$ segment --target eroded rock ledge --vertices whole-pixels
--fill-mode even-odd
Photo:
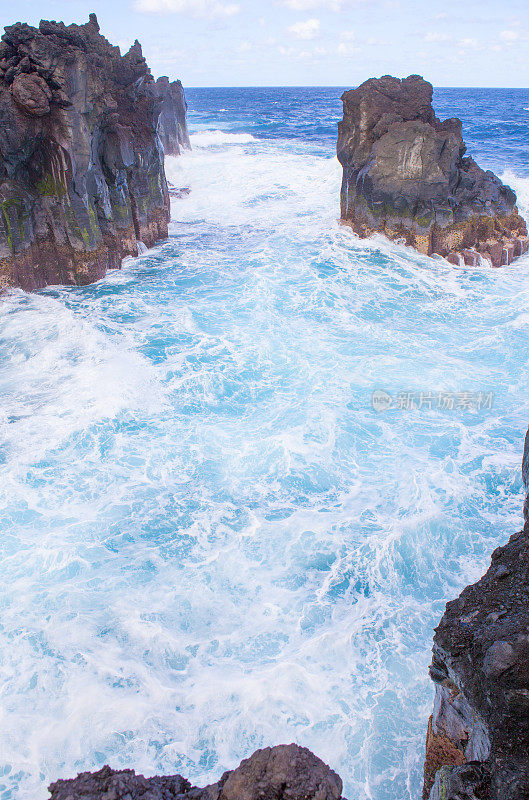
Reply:
[[[187,126],[187,106],[184,89],[180,80],[170,82],[168,77],[162,76],[156,82],[157,89],[161,96],[162,100],[158,126],[158,131],[164,150],[165,155],[179,155],[183,149],[191,149],[190,141]]]
[[[38,29],[21,22],[6,28],[0,46],[0,286],[13,285],[32,290],[50,284],[86,284],[103,276],[108,268],[118,268],[124,256],[138,254],[138,241],[150,246],[168,236],[169,202],[162,152],[157,130],[161,99],[138,42],[123,57],[100,33],[94,13],[87,24],[80,25],[41,21]]]
[[[434,711],[428,726],[423,797],[435,800],[519,800],[529,798],[529,521],[526,501],[524,530],[512,536],[509,543],[493,552],[491,567],[481,580],[465,589],[457,600],[449,603],[434,638],[433,658],[430,673],[435,685]],[[522,470],[525,486],[529,492],[529,433],[526,438]]]
[[[86,772],[71,780],[60,780],[50,786],[51,800],[141,800],[218,800],[341,800],[342,782],[338,775],[307,749],[291,743],[257,751],[250,758],[243,761],[237,769],[224,773],[219,782],[201,789],[194,787],[180,775],[148,778],[135,774],[133,770],[114,771],[107,766],[95,773]]]
[[[432,106],[433,86],[418,75],[401,80],[387,75],[378,79],[371,78],[356,89],[345,92],[342,97],[344,114],[339,126],[338,157],[343,167],[341,198],[341,216],[361,238],[379,232],[393,240],[399,240],[427,255],[439,254],[455,264],[479,265],[485,261],[496,267],[509,264],[529,249],[526,223],[518,213],[515,193],[490,171],[483,171],[472,158],[465,156],[466,149],[462,136],[462,122],[458,119],[438,120]]]

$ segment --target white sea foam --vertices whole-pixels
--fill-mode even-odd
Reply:
[[[219,146],[241,144],[248,144],[257,140],[252,135],[243,133],[230,133],[219,130],[209,130],[192,133],[190,139],[193,148],[205,148],[215,146]]]
[[[511,187],[516,192],[518,203],[518,207],[521,214],[529,221],[529,178],[525,178],[517,176],[510,170],[506,170],[501,177],[502,181]]]
[[[346,795],[356,800],[416,798],[420,791],[422,749],[432,693],[427,674],[432,632],[447,599],[482,572],[493,548],[520,524],[519,460],[528,413],[528,264],[509,270],[459,270],[378,238],[361,241],[337,223],[340,171],[336,160],[279,143],[231,140],[166,161],[173,184],[191,186],[190,195],[173,201],[172,240],[91,287],[13,296],[0,306],[0,538],[2,588],[0,747],[6,765],[0,778],[5,800],[44,799],[49,780],[109,763],[146,772],[182,772],[198,784],[209,782],[260,746],[295,740],[313,749],[343,775]],[[492,410],[482,414],[433,409],[374,414],[369,401],[376,386],[391,392],[492,389],[497,393]]]

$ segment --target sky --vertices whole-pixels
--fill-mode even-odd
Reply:
[[[124,51],[138,38],[153,74],[180,78],[185,86],[356,86],[371,76],[420,74],[437,86],[529,87],[529,0],[380,0],[183,0],[19,0],[15,3],[0,0],[0,26],[21,20],[37,26],[41,17],[79,23],[86,21],[91,10],[97,14],[103,35]]]

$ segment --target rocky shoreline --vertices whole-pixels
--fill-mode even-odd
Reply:
[[[339,123],[338,158],[343,168],[341,196],[341,219],[363,238],[379,232],[390,239],[413,247],[423,254],[443,256],[453,264],[476,266],[486,264],[496,267],[507,265],[529,250],[526,223],[518,213],[515,193],[490,171],[483,171],[472,158],[465,155],[461,120],[453,118],[441,122],[436,116],[432,105],[433,87],[420,76],[413,75],[402,80],[389,76],[373,78],[343,95],[343,120]]]
[[[137,41],[124,56],[100,34],[96,16],[91,13],[89,23],[80,25],[41,21],[38,29],[21,22],[6,28],[0,46],[0,289],[15,285],[29,291],[53,284],[87,284],[103,277],[108,269],[120,268],[122,259],[167,238],[170,206],[159,127],[170,153],[189,143],[185,118],[185,100],[181,84],[163,79],[156,85]]]
[[[292,743],[256,751],[250,758],[243,760],[238,768],[224,773],[218,782],[203,788],[192,787],[190,782],[178,775],[147,778],[130,770],[113,771],[108,766],[95,773],[86,772],[71,780],[60,780],[50,786],[51,800],[128,800],[204,800],[341,800],[342,782],[338,775],[307,749]]]
[[[489,570],[477,583],[466,588],[458,599],[447,604],[446,612],[436,630],[430,674],[435,684],[435,700],[433,714],[428,725],[423,798],[431,800],[456,800],[460,798],[496,800],[520,800],[529,796],[529,520],[526,500],[524,529],[512,536],[508,543],[493,553]],[[525,442],[522,471],[525,488],[529,493],[529,433]]]
[[[529,626],[527,610],[529,606],[529,504],[525,501],[525,528],[493,553],[489,570],[477,583],[466,588],[457,599],[447,604],[446,611],[435,633],[430,675],[435,684],[434,710],[427,727],[423,800],[523,800],[529,796]],[[50,800],[140,800],[306,800],[342,800],[342,781],[335,772],[307,749],[291,744],[258,750],[235,770],[224,773],[218,783],[202,788],[194,787],[180,775],[146,778],[129,770],[114,771],[107,766],[97,772],[86,772],[71,780],[59,780],[50,786]],[[529,432],[526,437],[522,470],[526,493],[529,493]]]
[[[94,14],[84,26],[42,21],[37,29],[21,22],[4,29],[0,53],[0,288],[15,286],[30,291],[52,284],[85,285],[120,267],[122,259],[167,238],[170,195],[164,169],[164,155],[177,155],[190,147],[182,83],[153,78],[137,41],[124,56],[102,36]],[[344,117],[339,129],[338,156],[343,168],[341,219],[360,236],[382,233],[427,255],[443,256],[453,264],[503,266],[529,251],[526,222],[518,215],[515,192],[466,156],[460,119],[438,120],[432,107],[432,86],[417,75],[401,80],[385,75],[343,95]],[[529,796],[529,502],[525,501],[525,527],[494,552],[488,573],[449,604],[435,634],[430,674],[435,686],[434,709],[427,726],[423,800],[522,800]],[[293,744],[260,749],[214,784],[199,789],[180,775],[145,778],[131,770],[103,769],[53,783],[49,788],[51,800],[342,800],[342,781],[335,772],[307,749]],[[529,493],[529,433],[523,456],[523,481]],[[174,196],[182,196],[188,189],[172,189]]]

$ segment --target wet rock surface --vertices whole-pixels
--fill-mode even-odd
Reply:
[[[482,798],[488,800],[520,800],[529,796],[529,528],[526,511],[525,529],[512,536],[509,543],[493,552],[490,569],[481,580],[465,589],[457,600],[449,603],[434,638],[433,658],[430,674],[436,685],[434,711],[429,724],[426,751],[424,797],[433,800],[457,800],[461,798]],[[525,486],[529,490],[529,434],[526,440],[522,470]]]
[[[11,285],[31,290],[50,284],[86,284],[103,276],[108,268],[119,268],[124,257],[138,254],[138,241],[150,246],[167,236],[169,199],[157,129],[161,99],[138,42],[124,56],[101,35],[96,17],[92,14],[88,23],[76,26],[42,20],[38,29],[21,22],[6,28],[0,46],[0,288]]]
[[[76,779],[56,781],[49,788],[52,800],[154,800],[341,800],[342,783],[338,775],[307,749],[291,744],[258,750],[235,770],[226,772],[218,783],[201,789],[192,786],[187,780],[177,775],[173,776],[146,778],[129,770],[114,771],[107,766],[97,772],[80,773]]]
[[[165,155],[179,155],[183,149],[191,149],[186,117],[187,107],[184,90],[180,80],[170,82],[168,77],[162,76],[155,82],[162,101],[158,127],[158,131],[164,150]]]
[[[432,104],[433,87],[418,75],[401,80],[387,75],[378,79],[371,79],[342,96],[344,112],[343,119],[339,124],[338,157],[343,167],[341,198],[341,216],[361,238],[377,232],[429,255],[437,254],[447,258],[451,263],[472,266],[488,263],[496,267],[508,264],[529,250],[526,224],[517,211],[515,193],[490,171],[483,171],[466,153],[462,135],[462,124],[459,119],[437,120]]]

